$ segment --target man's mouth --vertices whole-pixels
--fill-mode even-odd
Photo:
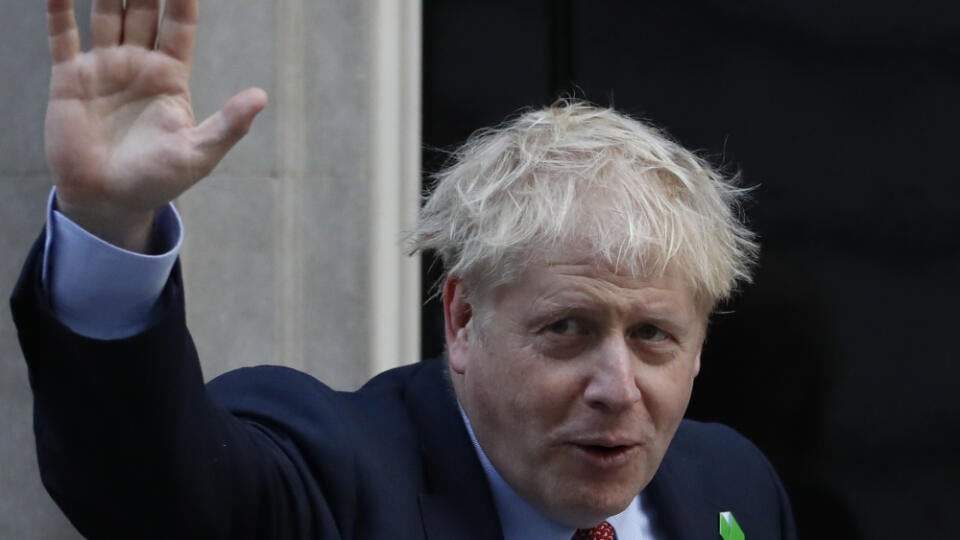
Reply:
[[[601,455],[614,455],[631,447],[627,445],[604,446],[600,445],[581,445],[581,448],[589,452]]]
[[[640,450],[640,445],[636,444],[589,444],[573,443],[573,448],[578,457],[592,466],[603,468],[613,468],[622,466],[630,462]]]

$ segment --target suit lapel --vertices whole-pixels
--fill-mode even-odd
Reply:
[[[687,456],[678,456],[668,452],[654,478],[644,491],[644,496],[652,515],[651,519],[655,531],[660,531],[667,540],[704,540],[719,539],[718,525],[719,511],[716,505],[704,498],[702,491],[696,484],[698,466],[694,459]]]
[[[420,509],[427,540],[447,540],[453,538],[468,540],[484,540],[503,539],[501,527],[487,480],[459,413],[452,389],[444,373],[445,365],[439,360],[427,360],[411,384],[408,399],[411,415],[418,428],[421,456],[425,473],[424,488],[419,495]]]

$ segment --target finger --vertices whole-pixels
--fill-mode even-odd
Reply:
[[[74,13],[73,0],[47,0],[48,31],[50,51],[53,64],[69,61],[80,52],[80,40]]]
[[[164,15],[160,23],[157,45],[157,49],[183,62],[189,66],[191,64],[196,35],[196,27],[199,14],[198,4],[196,0],[167,0]]]
[[[264,108],[267,102],[267,94],[259,88],[252,88],[240,93],[228,100],[222,109],[207,119],[194,129],[193,141],[200,157],[194,174],[197,180],[210,173],[232,147],[247,134],[255,118]]]
[[[93,47],[107,47],[119,45],[122,39],[123,25],[123,0],[94,0],[91,15],[91,43]]]
[[[151,49],[155,47],[158,25],[160,0],[127,0],[126,10],[124,14],[123,33],[123,43]]]

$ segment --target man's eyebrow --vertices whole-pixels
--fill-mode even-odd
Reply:
[[[537,299],[531,303],[531,314],[533,318],[539,320],[547,318],[561,317],[580,314],[581,315],[602,316],[606,310],[600,306],[587,295],[570,291],[563,292]]]
[[[552,294],[538,298],[532,305],[536,311],[563,313],[578,312],[610,312],[612,306],[614,311],[631,316],[639,316],[656,321],[662,321],[679,324],[678,319],[688,319],[686,312],[678,303],[662,299],[649,300],[645,299],[619,301],[614,306],[604,301],[596,301],[600,298],[586,290],[576,289],[564,289]]]

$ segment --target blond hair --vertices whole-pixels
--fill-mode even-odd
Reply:
[[[702,160],[652,127],[613,110],[575,101],[563,101],[544,109],[527,112],[498,127],[476,132],[453,156],[453,164],[435,175],[436,187],[421,209],[418,227],[408,236],[411,252],[433,249],[440,255],[446,274],[459,277],[471,290],[482,292],[515,279],[534,258],[557,252],[572,245],[587,246],[605,263],[638,277],[660,275],[672,267],[693,287],[697,297],[710,306],[730,295],[739,281],[747,281],[758,250],[753,233],[743,225],[738,207],[745,192]]]

